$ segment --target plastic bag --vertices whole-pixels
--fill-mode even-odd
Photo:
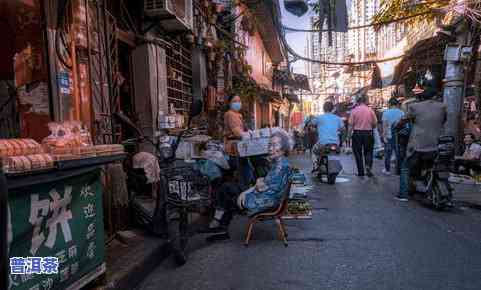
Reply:
[[[205,159],[209,160],[213,162],[220,167],[226,170],[228,170],[231,168],[230,167],[227,160],[225,155],[220,151],[210,150],[205,150],[204,152],[203,150],[202,157]]]
[[[222,177],[222,172],[221,170],[213,161],[209,160],[199,160],[197,163],[198,169],[203,176],[205,176],[211,181]]]

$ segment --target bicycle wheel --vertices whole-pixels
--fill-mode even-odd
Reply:
[[[187,259],[186,249],[188,241],[188,218],[187,214],[185,210],[181,210],[178,217],[170,220],[169,227],[169,241],[175,263],[179,266],[185,265]]]

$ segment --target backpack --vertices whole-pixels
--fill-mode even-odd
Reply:
[[[391,129],[392,131],[392,136],[396,136],[399,145],[406,145],[408,144],[412,126],[410,123],[406,123],[405,125],[400,128],[399,129],[396,123],[394,124],[393,124]]]

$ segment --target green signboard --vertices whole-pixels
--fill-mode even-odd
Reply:
[[[10,267],[10,281],[9,289],[43,290],[58,289],[68,289],[83,279],[104,266],[104,242],[102,200],[102,189],[100,181],[100,170],[95,170],[72,177],[66,178],[49,183],[44,183],[17,189],[9,192],[9,224],[8,235],[10,264],[15,257],[15,268]],[[45,274],[48,268],[38,265],[38,260],[46,261],[45,257],[55,257],[58,264],[58,273],[52,274]],[[23,263],[25,274],[12,274],[21,272]]]

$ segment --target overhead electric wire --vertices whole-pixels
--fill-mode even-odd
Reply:
[[[403,58],[405,54],[397,56],[378,60],[373,60],[358,62],[334,62],[324,61],[313,59],[303,56],[299,55],[288,43],[284,35],[280,29],[279,27],[280,38],[282,42],[290,54],[294,56],[297,60],[301,60],[320,64],[333,65],[345,66],[358,65],[369,64],[386,62],[398,59]]]
[[[380,22],[378,23],[374,23],[358,26],[349,27],[346,29],[351,30],[360,29],[372,27],[376,26],[387,25],[393,23],[404,21],[409,19],[429,14],[432,12],[421,12],[423,13],[419,13],[408,16],[403,17],[387,21]],[[283,29],[295,32],[307,32],[311,33],[318,32],[327,32],[330,30],[326,29],[321,29],[323,30],[315,29],[302,29],[294,28],[283,25],[282,26]]]
[[[276,16],[273,10],[271,10],[271,16],[275,23],[274,23],[277,28],[280,37],[279,37],[282,43],[287,50],[295,59],[293,62],[300,60],[321,64],[329,65],[348,66],[361,65],[379,63],[386,62],[394,60],[399,59],[405,56],[404,54],[398,56],[382,59],[376,60],[372,60],[357,62],[334,62],[324,61],[313,59],[303,56],[299,55],[288,43],[285,37],[285,32],[282,28],[283,26],[279,19]]]
[[[300,60],[321,64],[331,65],[346,66],[361,65],[379,63],[386,62],[394,60],[399,59],[405,56],[404,54],[397,56],[383,59],[363,61],[359,62],[335,62],[323,61],[309,58],[298,54],[288,43],[285,37],[283,29],[288,29],[281,23],[279,23],[274,14],[272,10],[271,12],[274,20],[278,30],[280,37],[282,43],[290,54],[295,57],[295,61]],[[247,48],[247,45],[240,42],[235,39],[235,35],[216,24],[213,24],[214,27],[228,38],[233,41],[237,44],[243,46],[241,47]],[[203,12],[198,3],[194,2],[196,5],[200,14],[204,19],[208,19],[208,16]],[[406,19],[415,17],[419,16],[423,14],[427,14],[427,12],[423,12],[418,14],[407,17],[396,19],[396,21],[401,21]],[[385,25],[390,23],[384,22],[377,25]],[[319,30],[314,30],[311,32],[319,32]],[[369,26],[373,26],[372,24]]]

